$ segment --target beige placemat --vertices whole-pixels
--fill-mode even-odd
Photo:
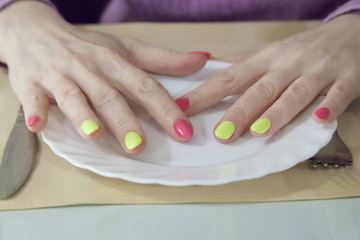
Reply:
[[[0,210],[11,209],[22,209],[83,204],[151,204],[174,203],[207,202],[233,202],[276,201],[333,198],[360,196],[360,130],[360,100],[352,104],[349,108],[339,119],[339,133],[351,150],[354,156],[354,167],[343,169],[314,170],[309,168],[305,162],[291,169],[283,172],[269,175],[259,179],[232,183],[219,186],[170,187],[158,185],[144,185],[132,183],[117,179],[106,178],[85,170],[75,167],[53,153],[41,140],[39,156],[32,173],[28,181],[15,197],[0,201]],[[244,50],[289,36],[297,32],[305,30],[318,24],[313,22],[280,23],[223,23],[201,24],[132,24],[97,26],[90,26],[91,28],[111,33],[134,36],[151,43],[187,52],[204,50],[211,52],[216,56],[222,56]],[[18,102],[8,83],[6,73],[0,73],[0,150],[2,155],[8,135],[13,125],[18,108]]]

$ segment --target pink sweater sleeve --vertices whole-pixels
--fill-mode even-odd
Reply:
[[[22,1],[24,0],[0,0],[0,11],[2,10],[9,5],[15,2]],[[42,2],[47,4],[56,9],[55,5],[49,0],[32,0],[35,1]]]
[[[360,13],[360,0],[350,0],[344,4],[340,6],[333,12],[328,15],[324,20],[324,22],[327,22],[343,14],[345,14],[351,12],[356,12]]]

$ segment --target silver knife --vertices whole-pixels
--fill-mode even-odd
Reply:
[[[0,167],[0,198],[4,199],[10,196],[16,192],[24,183],[27,179],[31,171],[36,157],[37,149],[37,135],[29,131],[26,126],[24,114],[22,106],[21,105],[17,116],[15,124],[7,141],[3,156]]]
[[[314,156],[309,159],[309,166],[315,169],[319,167],[326,168],[332,166],[335,168],[343,167],[352,166],[353,161],[353,157],[351,152],[344,142],[342,140],[336,131],[332,137],[331,141]]]

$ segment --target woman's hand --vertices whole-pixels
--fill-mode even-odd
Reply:
[[[95,112],[102,118],[116,137],[126,152],[133,154],[139,153],[145,148],[146,142],[145,134],[139,122],[124,99],[125,96],[144,106],[157,122],[176,140],[182,142],[187,141],[192,135],[193,131],[189,119],[171,97],[165,89],[145,72],[150,72],[175,76],[182,76],[191,74],[199,70],[205,65],[207,59],[205,54],[182,54],[151,46],[131,38],[113,36],[73,26],[65,21],[55,10],[42,3],[27,1],[13,4],[0,13],[0,61],[7,63],[9,70],[9,79],[14,90],[23,106],[29,129],[35,132],[40,131],[46,126],[49,104],[53,102],[58,104],[60,109],[72,123],[80,135],[86,139],[94,140],[100,138],[103,132],[103,128]]]
[[[287,39],[238,56],[226,58],[236,63],[215,76],[191,92],[183,96],[181,100],[189,99],[189,106],[185,112],[189,115],[193,115],[220,101],[227,96],[232,95],[243,94],[227,111],[214,128],[214,134],[220,142],[231,142],[235,140],[250,127],[252,134],[257,137],[271,134],[283,127],[305,108],[320,94],[326,94],[326,97],[313,113],[313,119],[320,124],[332,121],[338,117],[354,99],[360,97],[360,14],[349,14],[337,18],[312,30],[295,35]]]

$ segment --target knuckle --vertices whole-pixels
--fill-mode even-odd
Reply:
[[[205,99],[206,99],[206,94],[202,91],[198,89],[196,91],[195,89],[192,93],[191,91],[191,98],[195,100],[195,102],[200,103]]]
[[[261,81],[259,82],[253,86],[255,93],[259,94],[261,97],[267,100],[271,100],[275,98],[277,94],[276,93],[276,88],[272,82],[268,81],[268,82]]]
[[[86,59],[88,58],[82,54],[71,49],[64,49],[61,54],[59,58],[54,60],[55,67],[63,72],[64,70],[65,72],[72,71],[82,71],[85,67]]]
[[[93,103],[95,107],[103,107],[109,104],[119,97],[120,94],[119,93],[116,89],[110,88],[106,88],[101,91],[96,95]]]
[[[301,64],[307,61],[310,59],[310,55],[314,54],[310,50],[302,48],[297,47],[292,50],[292,54],[295,63],[297,64]]]
[[[359,79],[360,77],[360,69],[359,64],[352,63],[348,63],[342,70],[342,75],[347,78],[352,79]]]
[[[40,81],[42,81],[42,82],[47,80],[49,75],[50,76],[54,77],[57,75],[55,74],[60,74],[61,70],[61,64],[59,64],[55,62],[49,62],[42,68],[40,70],[39,76],[43,76],[44,77],[40,77]]]
[[[66,63],[70,66],[77,66],[82,64],[82,58],[83,58],[82,54],[71,49],[65,49],[61,55],[62,56],[62,60],[67,62]]]
[[[79,89],[73,88],[69,89],[68,89],[60,93],[56,100],[58,105],[61,106],[67,105],[68,104],[72,102],[74,98],[82,97],[84,96],[82,92]]]
[[[217,76],[217,78],[218,80],[223,82],[226,83],[231,83],[233,82],[235,78],[235,74],[234,71],[226,70],[219,72]]]
[[[219,82],[221,84],[221,88],[222,88],[227,91],[230,90],[234,90],[237,86],[237,82],[236,73],[233,71],[228,70],[224,70],[217,74],[216,78]]]
[[[131,122],[132,118],[131,120],[129,116],[121,118],[120,118],[115,121],[114,126],[116,132],[122,133],[126,133],[128,129],[128,123]]]
[[[138,79],[136,85],[137,90],[140,95],[155,95],[155,94],[163,91],[163,89],[160,83],[155,80],[154,80],[151,78],[146,76]]]
[[[117,48],[115,47],[106,47],[98,46],[96,52],[97,50],[97,55],[99,56],[101,60],[108,62],[110,61],[122,59],[122,58]]]
[[[285,43],[281,41],[279,42],[275,42],[268,45],[262,52],[265,56],[270,56],[276,54],[280,51],[282,51],[283,47],[285,44]]]
[[[354,92],[352,88],[351,88],[346,84],[342,82],[338,82],[338,83],[334,85],[334,89],[337,95],[342,96],[346,96],[346,97],[350,96],[354,96]]]
[[[161,110],[162,114],[164,114],[164,116],[173,116],[179,111],[175,108],[170,106],[163,106]]]
[[[272,116],[276,116],[276,122],[281,125],[284,124],[285,117],[284,119],[285,114],[284,112],[284,108],[282,108],[278,106],[275,106],[271,107],[270,111]]]
[[[28,95],[28,100],[32,102],[39,102],[41,99],[39,95],[30,95],[29,97]]]
[[[227,111],[227,115],[228,114],[235,116],[237,116],[235,117],[241,121],[238,122],[244,123],[248,122],[250,120],[251,112],[248,110],[242,107],[237,106],[233,106]]]
[[[310,98],[311,96],[311,91],[309,87],[302,83],[295,83],[290,86],[288,90],[291,97],[297,99],[297,101],[301,102],[305,100]]]

